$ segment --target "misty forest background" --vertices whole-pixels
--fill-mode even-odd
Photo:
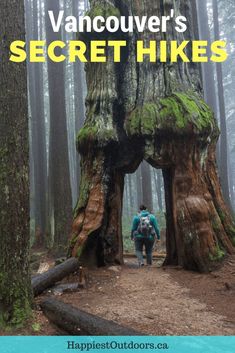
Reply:
[[[60,64],[49,61],[45,63],[28,63],[29,114],[30,142],[30,214],[31,222],[30,226],[31,246],[40,246],[55,250],[58,254],[63,253],[71,228],[73,209],[78,198],[80,173],[80,167],[79,156],[76,150],[76,137],[85,120],[85,108],[86,86],[84,66],[81,62],[72,63],[66,62]],[[202,65],[202,74],[206,101],[213,108],[221,130],[221,135],[217,150],[218,167],[225,200],[234,211],[235,209],[235,68],[233,63],[235,52],[235,0],[198,0],[198,8],[199,38],[210,42],[219,39],[227,41],[228,60],[223,65],[210,63]],[[133,251],[133,246],[130,240],[130,230],[133,215],[138,212],[138,206],[143,202],[157,217],[161,228],[165,229],[165,208],[163,179],[161,170],[156,170],[144,161],[134,174],[126,175],[123,205],[123,235],[125,251]],[[43,0],[25,0],[27,40],[60,40],[67,41],[76,39],[76,34],[70,34],[64,31],[54,33],[50,23],[46,21],[47,2]],[[72,15],[76,16],[83,15],[89,8],[89,0],[61,0],[53,2],[53,10],[56,14],[60,9],[65,11],[66,16]]]

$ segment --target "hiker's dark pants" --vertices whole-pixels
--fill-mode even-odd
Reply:
[[[144,263],[143,258],[143,248],[145,247],[146,258],[147,260],[147,264],[150,265],[152,264],[152,254],[154,243],[154,238],[152,237],[147,237],[143,238],[135,238],[135,243],[136,255],[140,264]]]

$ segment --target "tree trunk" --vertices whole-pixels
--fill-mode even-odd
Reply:
[[[32,149],[34,164],[33,162],[34,174],[34,209],[35,227],[36,233],[41,235],[38,240],[40,244],[45,243],[46,223],[46,197],[47,189],[46,185],[47,175],[46,137],[45,132],[44,102],[43,89],[43,63],[28,63],[29,85],[29,93],[31,113],[32,139]],[[27,1],[27,14],[26,18],[27,28],[27,42],[33,38],[35,40],[39,40],[38,16],[38,6],[37,1]],[[33,12],[31,9],[32,6]]]
[[[215,80],[214,78],[215,74],[214,67],[214,63],[213,63],[209,61],[208,63],[204,63],[201,65],[202,69],[203,77],[203,81],[204,95],[206,103],[209,105],[216,115],[217,111],[217,101],[215,87]],[[199,23],[200,40],[207,40],[209,44],[208,48],[210,48],[211,42],[211,38],[208,17],[207,2],[205,1],[197,1],[198,5],[197,7],[198,9],[199,17],[198,15]]]
[[[140,204],[141,205],[143,197],[142,188],[142,180],[141,171],[141,167],[139,167],[136,172],[136,182],[137,198],[137,207],[139,208]]]
[[[73,64],[74,84],[74,99],[75,119],[75,123],[76,135],[82,127],[84,123],[85,117],[85,104],[83,96],[84,92],[84,74],[83,76],[84,65],[79,61],[78,61]],[[72,1],[73,11],[73,15],[77,17],[79,16],[79,11],[78,0],[74,0]],[[77,156],[76,164],[77,182],[79,186],[80,180],[80,159],[78,154]],[[76,34],[74,39],[75,41],[76,39]]]
[[[233,242],[235,235],[235,230],[233,222],[222,197],[216,168],[215,149],[219,131],[212,112],[202,99],[199,64],[191,63],[150,63],[147,59],[142,63],[136,63],[135,40],[144,40],[147,45],[149,39],[176,40],[180,42],[185,39],[190,40],[194,39],[191,0],[173,2],[175,11],[187,17],[188,30],[183,34],[175,31],[173,21],[168,23],[168,32],[155,35],[147,31],[128,36],[128,48],[123,50],[123,61],[119,64],[113,63],[112,50],[107,48],[108,61],[104,64],[88,63],[86,68],[88,88],[87,105],[87,117],[84,127],[78,135],[78,148],[82,158],[82,178],[80,186],[80,197],[76,210],[70,245],[72,255],[100,264],[109,262],[122,261],[121,215],[123,182],[124,173],[133,173],[143,159],[156,168],[162,168],[164,173],[167,216],[167,253],[166,264],[179,265],[191,270],[209,271],[223,259],[225,254],[234,252]],[[92,0],[92,12],[99,6],[99,13],[130,14],[138,16],[168,15],[173,5],[168,1],[154,2],[149,0],[119,1],[104,1]],[[185,53],[190,57],[190,47]],[[119,32],[116,39],[123,39]]]
[[[228,152],[227,129],[226,116],[224,96],[223,77],[222,66],[220,63],[216,63],[216,68],[218,87],[218,98],[219,102],[220,120],[221,137],[220,140],[220,172],[221,184],[225,200],[229,206],[231,205],[230,200],[229,186],[228,173]],[[214,31],[215,37],[218,41],[220,39],[219,20],[218,4],[217,0],[213,0],[213,9]]]
[[[31,309],[31,291],[28,261],[29,251],[29,174],[28,127],[27,104],[27,87],[26,64],[18,64],[9,61],[10,45],[14,39],[25,41],[24,2],[20,0],[15,2],[13,7],[11,2],[4,0],[1,2],[0,21],[0,31],[2,35],[0,47],[1,56],[0,65],[0,206],[0,310],[0,326],[22,324],[29,316]]]
[[[162,178],[161,171],[159,170],[155,170],[154,173],[155,186],[157,194],[158,204],[160,212],[161,211],[163,211],[163,207],[162,192]]]
[[[143,204],[148,208],[151,213],[153,209],[152,190],[152,184],[151,177],[150,166],[147,162],[143,161],[143,162],[141,165],[142,183],[143,200]]]
[[[133,192],[132,181],[132,174],[129,174],[128,177],[128,181],[129,197],[129,207],[130,205],[129,210],[131,216],[133,213],[133,209],[135,205]]]
[[[55,324],[60,328],[72,335],[109,336],[142,336],[143,334],[134,330],[130,328],[124,327],[112,321],[108,320],[102,318],[78,309],[68,304],[66,304],[53,298],[46,299],[40,304],[43,312],[50,321]]]
[[[50,110],[50,130],[49,153],[49,204],[51,223],[55,225],[51,227],[51,233],[55,236],[51,243],[54,243],[54,248],[58,254],[63,254],[65,251],[65,246],[67,242],[67,234],[69,234],[69,229],[71,229],[72,203],[70,179],[69,167],[68,144],[67,132],[64,83],[64,63],[54,63],[48,59],[48,76],[49,88]],[[53,40],[61,40],[61,33],[55,33],[53,32],[49,18],[48,11],[51,10],[54,12],[55,18],[58,14],[60,9],[58,1],[48,0],[46,3],[46,26],[47,42],[48,46]]]
[[[215,71],[215,64],[209,60],[208,62],[201,65],[204,96],[205,101],[210,107],[214,113],[218,123],[220,119],[218,109],[217,102],[218,104],[218,98],[216,90]],[[196,2],[198,13],[199,35],[200,40],[208,40],[208,49],[209,47],[208,53],[210,56],[211,52],[210,48],[211,46],[211,34],[209,24],[208,12],[207,5],[207,1],[202,1],[196,0]],[[217,143],[216,149],[217,163],[220,167],[220,145],[221,144]]]

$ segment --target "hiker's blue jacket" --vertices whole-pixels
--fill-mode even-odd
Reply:
[[[153,227],[157,236],[157,239],[161,240],[160,239],[160,232],[158,223],[156,217],[148,212],[149,211],[143,211],[138,215],[134,216],[133,220],[132,231],[132,238],[133,236],[133,235],[137,238],[140,238],[145,237],[141,234],[136,234],[134,235],[134,231],[135,233],[138,229],[138,228],[140,221],[140,217],[145,217],[149,216],[151,224]]]

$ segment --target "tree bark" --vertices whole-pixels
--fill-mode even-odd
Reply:
[[[4,0],[1,2],[0,23],[1,42],[0,47],[1,56],[0,65],[0,206],[0,320],[0,326],[21,324],[29,317],[31,309],[31,291],[28,261],[29,251],[29,169],[28,126],[27,101],[27,86],[26,63],[18,64],[9,61],[10,49],[11,42],[15,40],[25,41],[24,4],[22,0],[11,2]]]
[[[141,178],[142,180],[141,171],[141,167],[139,167],[136,172],[136,182],[137,198],[137,206],[138,210],[140,205],[141,205],[143,197],[142,188],[142,182]]]
[[[107,62],[103,64],[88,63],[86,68],[88,88],[87,105],[87,117],[84,127],[78,135],[78,149],[82,157],[82,178],[80,186],[80,197],[76,210],[70,245],[71,254],[98,264],[122,261],[121,212],[124,173],[133,173],[143,159],[156,168],[162,168],[164,174],[167,217],[167,253],[166,264],[180,265],[187,269],[205,272],[214,268],[227,255],[235,251],[233,245],[235,234],[234,224],[222,196],[216,168],[215,149],[219,131],[212,112],[203,100],[199,65],[191,62],[163,63],[152,64],[147,59],[142,63],[136,63],[136,39],[143,40],[147,44],[149,40],[193,40],[195,36],[192,17],[191,1],[187,0],[174,2],[174,11],[187,17],[188,30],[183,34],[176,33],[173,22],[169,24],[167,33],[152,34],[147,31],[128,36],[128,46],[123,52],[122,62],[118,64],[113,63],[111,50],[107,48]],[[168,1],[155,2],[148,0],[136,1],[103,1],[93,0],[91,11],[96,11],[97,5],[104,16],[108,13],[142,16],[155,14],[160,16],[169,14],[173,4]],[[191,49],[187,48],[185,53],[191,58]],[[119,33],[116,39],[123,39],[123,35]],[[85,37],[89,44],[89,36]],[[106,33],[107,39],[111,35]]]
[[[201,65],[204,96],[205,101],[211,108],[214,113],[218,123],[220,119],[218,109],[218,96],[216,91],[215,70],[215,64],[209,61]],[[211,52],[210,46],[211,48],[211,34],[209,24],[208,12],[207,5],[207,1],[202,1],[196,0],[196,4],[198,12],[199,36],[200,40],[208,40],[209,56]],[[217,155],[217,163],[220,167],[220,145],[218,142],[216,147]]]
[[[215,77],[214,65],[213,63],[209,61],[208,63],[204,63],[201,65],[202,69],[203,77],[203,83],[204,95],[206,103],[209,105],[216,115],[217,111],[217,100],[215,88],[215,81],[214,77]],[[211,44],[211,38],[209,24],[208,16],[207,3],[206,1],[197,1],[197,5],[199,16],[198,15],[199,22],[200,40],[207,40],[209,44],[209,48]]]
[[[147,207],[150,212],[152,212],[153,208],[152,191],[152,182],[151,178],[150,165],[146,162],[144,161],[141,165],[142,183],[143,200],[143,204]]]
[[[75,119],[75,123],[76,135],[82,127],[84,123],[85,117],[85,110],[84,93],[84,76],[83,74],[84,66],[85,65],[78,61],[73,64],[74,84],[74,99]],[[79,186],[81,173],[80,168],[80,160],[79,155],[77,155],[76,165],[77,181]],[[79,9],[78,2],[77,0],[73,0],[72,3],[73,11],[73,15],[77,17],[79,16]],[[76,38],[73,39],[76,40]]]
[[[108,320],[102,318],[78,309],[70,305],[57,300],[52,298],[44,300],[40,305],[44,313],[49,320],[60,328],[72,335],[81,335],[104,336],[142,336],[143,334],[132,329],[124,327],[112,321]]]
[[[163,211],[163,206],[162,189],[162,178],[161,171],[159,170],[155,170],[154,173],[155,188],[156,188],[158,202],[159,210],[162,211]]]
[[[72,217],[72,203],[69,166],[68,143],[66,117],[65,98],[64,75],[64,63],[54,63],[48,59],[48,78],[49,88],[50,110],[50,127],[49,150],[49,200],[50,220],[51,224],[50,231],[52,235],[52,244],[57,254],[61,254],[65,253],[65,248],[67,241],[67,235],[71,229]],[[48,11],[52,10],[56,18],[60,10],[59,1],[49,0],[46,3],[46,32],[48,45],[55,40],[61,40],[61,33],[54,33],[49,19]]]
[[[46,139],[45,127],[44,106],[43,83],[43,68],[42,63],[28,63],[29,87],[29,96],[31,115],[32,141],[32,147],[34,175],[33,184],[34,182],[34,209],[35,211],[33,215],[35,220],[35,233],[40,234],[40,238],[35,240],[41,244],[45,244],[46,222],[46,215],[47,173]],[[37,1],[27,1],[27,13],[26,17],[27,39],[28,44],[31,39],[38,40],[40,39],[38,24],[38,6]]]
[[[229,184],[228,175],[228,152],[227,129],[226,116],[224,96],[223,78],[222,65],[217,62],[216,67],[218,90],[218,99],[219,103],[220,121],[221,136],[220,141],[220,175],[222,188],[225,200],[229,206],[231,205],[230,200]],[[220,38],[219,19],[218,4],[217,0],[213,0],[213,10],[214,30],[215,37],[218,41]]]

